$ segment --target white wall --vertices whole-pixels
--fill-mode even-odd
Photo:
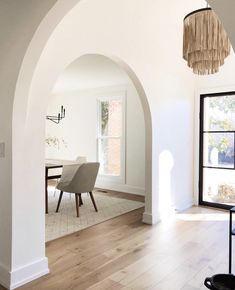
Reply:
[[[66,109],[66,118],[57,125],[50,121],[46,121],[46,136],[56,136],[65,140],[67,147],[61,143],[60,149],[46,145],[46,158],[53,159],[68,159],[75,160],[77,156],[86,156],[88,161],[97,161],[97,101],[99,97],[110,97],[126,94],[126,171],[124,183],[106,179],[97,179],[97,186],[108,189],[140,194],[144,194],[145,190],[145,133],[143,112],[137,91],[131,83],[120,86],[113,86],[104,88],[90,89],[79,91],[57,93],[50,98],[47,114],[50,115],[57,112],[60,108],[62,103]]]
[[[230,55],[225,59],[225,63],[222,67],[221,65],[219,72],[211,75],[199,76],[196,79],[196,81],[195,86],[197,90],[201,90],[205,89],[212,90],[216,88],[221,88],[229,86],[233,86],[235,83],[234,73],[235,67],[235,55],[233,49],[231,49]]]
[[[71,91],[83,91],[89,89],[108,87],[121,85],[130,83],[131,82],[126,72],[121,69],[117,64],[105,56],[92,54],[87,54],[77,59],[70,64],[65,69],[59,76],[54,85],[53,90],[53,94]]]

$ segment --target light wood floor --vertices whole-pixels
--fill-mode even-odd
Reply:
[[[140,195],[132,194],[123,192],[119,192],[110,190],[96,188],[96,192],[97,191],[100,193],[98,194],[102,194],[106,196],[110,196],[112,197],[126,199],[135,201],[144,202],[145,202],[145,197]]]
[[[74,289],[79,290],[85,289],[100,290],[115,290],[119,289],[128,290],[132,289],[169,290],[190,290],[207,289],[202,285],[205,277],[218,273],[227,273],[228,269],[228,212],[218,211],[205,208],[199,208],[195,207],[184,213],[176,215],[176,217],[168,219],[154,226],[144,225],[141,221],[142,209],[137,210],[63,238],[48,243],[46,249],[51,273],[18,289],[25,290],[70,290]]]

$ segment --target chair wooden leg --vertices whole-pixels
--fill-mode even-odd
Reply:
[[[79,216],[79,207],[78,196],[80,195],[75,193],[76,209],[77,215],[78,218]]]
[[[63,193],[63,191],[61,191],[60,194],[57,206],[56,211],[57,213],[59,210],[60,204],[62,199]]]
[[[83,205],[82,197],[80,193],[79,196],[79,206]]]
[[[89,192],[92,202],[94,206],[96,212],[98,212],[98,210],[95,202],[94,197],[92,192]]]

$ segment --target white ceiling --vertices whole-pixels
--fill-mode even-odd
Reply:
[[[126,73],[115,63],[111,60],[103,56],[99,55],[87,55],[78,59],[66,68],[60,76],[57,81],[53,89],[53,93],[58,93],[66,91],[85,90],[83,89],[99,88],[103,87],[120,85],[129,83],[130,80]]]

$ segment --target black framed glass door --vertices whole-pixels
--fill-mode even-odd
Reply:
[[[213,206],[223,208],[230,208],[231,206],[235,206],[235,158],[234,154],[235,142],[235,92],[228,92],[224,93],[208,94],[201,95],[200,100],[200,150],[199,173],[199,204]]]

